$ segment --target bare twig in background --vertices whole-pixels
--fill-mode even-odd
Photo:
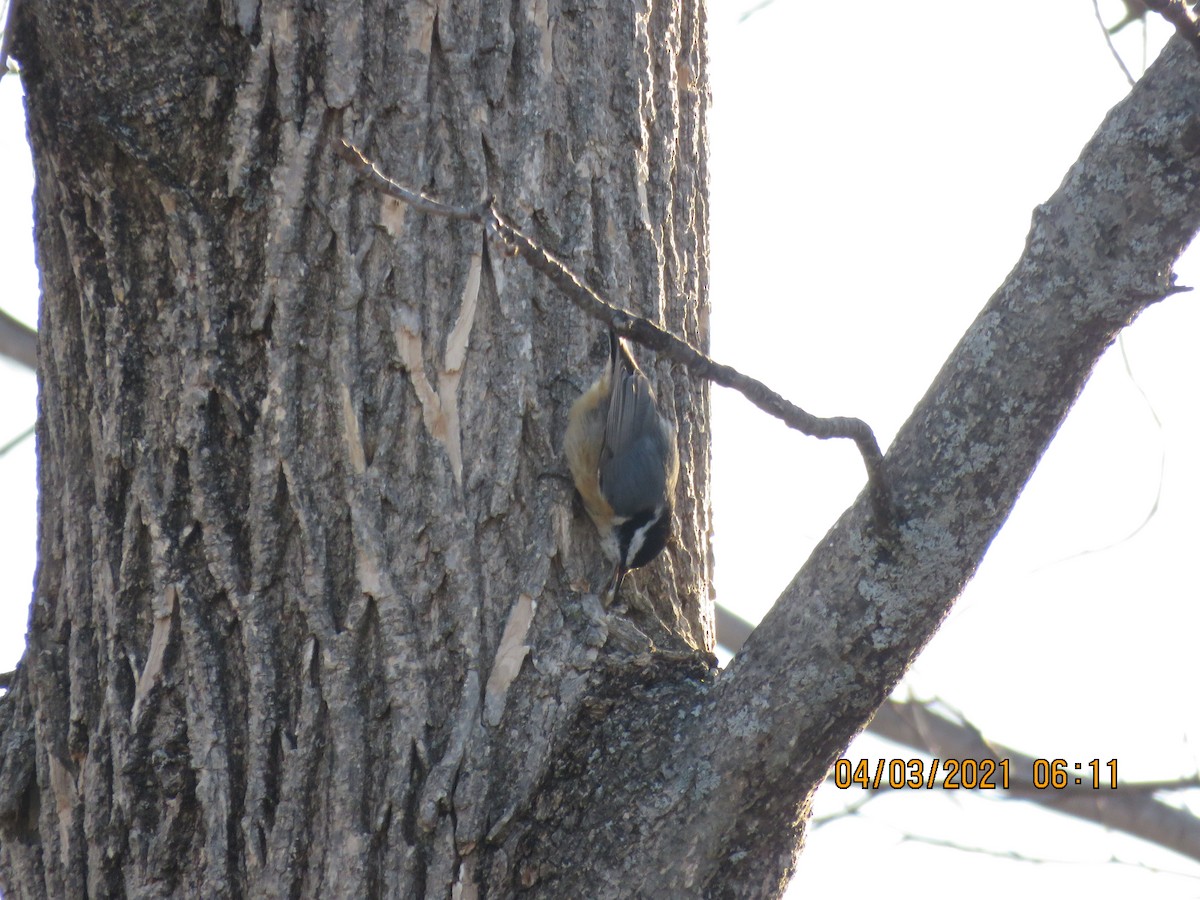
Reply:
[[[1125,16],[1118,22],[1112,26],[1106,29],[1108,34],[1116,34],[1129,24],[1138,21],[1144,21],[1148,8],[1145,0],[1123,0],[1126,10]],[[1097,8],[1097,14],[1099,17],[1099,12]]]
[[[955,850],[960,852],[988,856],[1018,862],[1039,865],[1091,865],[1092,860],[1057,859],[1033,856],[1012,850],[999,850],[967,845],[958,842],[924,836],[912,833],[903,833],[902,841]],[[1139,862],[1131,862],[1111,855],[1107,863],[1131,868],[1156,874],[1162,874],[1195,880],[1195,876],[1188,873],[1169,870]]]
[[[801,409],[762,383],[712,359],[650,321],[613,306],[587,285],[562,261],[506,220],[489,201],[474,207],[452,205],[434,199],[392,181],[356,147],[343,139],[334,145],[339,156],[382,193],[404,201],[422,212],[478,223],[492,239],[502,244],[509,255],[520,256],[526,263],[549,278],[578,308],[622,335],[686,367],[689,373],[741,392],[750,402],[802,433],[822,439],[845,438],[854,441],[863,457],[870,483],[873,506],[881,524],[889,528],[895,521],[894,507],[884,468],[883,455],[871,428],[860,419],[845,417],[820,418]]]
[[[26,366],[31,369],[36,369],[37,359],[37,332],[0,310],[0,355]]]
[[[1110,52],[1121,69],[1131,88],[1136,82],[1134,77],[1122,59],[1113,42],[1112,35],[1131,22],[1139,19],[1143,19],[1146,11],[1140,0],[1126,0],[1127,14],[1122,21],[1111,27],[1106,27],[1099,7],[1099,0],[1093,0],[1093,8],[1096,19],[1100,26]],[[1140,6],[1141,10],[1139,15],[1134,14],[1134,6]]]
[[[1008,760],[1011,790],[987,791],[1001,797],[1031,801],[1053,810],[1131,834],[1200,861],[1200,818],[1157,799],[1153,794],[1200,787],[1200,776],[1157,782],[1120,783],[1118,790],[1071,784],[1062,790],[1034,788],[1032,780],[1033,758],[987,740],[969,723],[952,721],[932,711],[927,703],[887,700],[866,729],[874,735],[940,759],[973,760]],[[718,604],[716,611],[717,641],[722,647],[736,654],[754,627]],[[863,804],[855,804],[846,814],[856,814]],[[867,794],[891,789],[884,785]]]
[[[31,425],[15,437],[11,439],[0,447],[0,457],[2,457],[34,434],[37,424]]]
[[[1037,789],[1032,780],[1034,758],[984,739],[974,727],[938,716],[923,703],[889,700],[878,712],[868,728],[872,733],[916,750],[944,759],[1008,760],[1011,789],[995,793],[1033,802],[1053,810],[1124,832],[1154,843],[1195,860],[1200,860],[1200,818],[1157,799],[1153,792],[1194,787],[1195,777],[1151,785],[1122,784],[1115,790],[1071,783],[1062,789]]]
[[[869,802],[882,796],[882,792],[863,792],[859,798],[846,805],[843,809],[824,815],[814,815],[810,822],[812,829],[815,830],[836,821],[856,817]]]
[[[741,618],[719,603],[715,607],[715,626],[717,643],[732,654],[736,654],[754,629],[754,625]]]

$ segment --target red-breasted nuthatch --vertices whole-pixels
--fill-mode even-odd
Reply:
[[[600,534],[604,551],[615,567],[604,598],[612,604],[626,571],[646,565],[662,551],[671,533],[672,504],[678,475],[679,458],[674,425],[659,412],[651,383],[634,360],[624,340],[609,331],[610,349],[608,364],[596,382],[571,406],[564,447],[572,476],[586,508]]]

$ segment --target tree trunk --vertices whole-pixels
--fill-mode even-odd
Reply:
[[[893,444],[887,461],[902,519],[881,528],[864,497],[840,519],[727,672],[716,677],[693,649],[709,647],[706,392],[660,364],[651,367],[679,428],[683,465],[675,545],[634,583],[629,616],[606,614],[594,596],[605,569],[585,515],[573,510],[559,449],[567,407],[601,364],[596,332],[521,266],[494,253],[471,226],[423,217],[365,191],[333,156],[331,142],[344,134],[398,178],[454,202],[489,195],[612,297],[697,343],[705,342],[704,52],[701,13],[689,3],[631,6],[404,4],[401,8],[201,6],[183,13],[23,0],[15,50],[25,70],[38,181],[37,230],[42,273],[39,566],[28,653],[0,710],[0,877],[6,896],[772,897],[780,893],[802,835],[811,792],[934,631],[988,546],[1103,349],[1140,310],[1171,292],[1169,266],[1200,225],[1200,63],[1178,40],[1104,125],[1056,195],[1038,210],[1024,257],[987,305]]]
[[[74,4],[28,0],[20,9],[15,56],[22,62],[37,175],[37,236],[42,273],[39,568],[28,651],[5,707],[2,882],[7,896],[383,896],[510,895],[522,880],[516,813],[526,811],[612,658],[645,657],[650,646],[710,649],[707,389],[642,356],[679,431],[684,467],[673,547],[625,587],[633,628],[603,612],[594,595],[607,573],[591,523],[575,510],[561,446],[568,408],[604,362],[601,333],[518,260],[504,259],[473,226],[423,217],[364,188],[332,150],[339,136],[359,144],[399,179],[453,202],[489,197],[615,300],[701,345],[706,342],[705,48],[697,4],[422,4]],[[564,821],[568,840],[589,840]]]

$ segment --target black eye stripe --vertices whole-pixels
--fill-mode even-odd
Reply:
[[[619,552],[625,569],[639,568],[650,562],[661,552],[670,536],[670,514],[668,510],[644,510],[637,513],[628,520],[617,527]]]

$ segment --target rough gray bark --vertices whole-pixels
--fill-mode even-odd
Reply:
[[[703,32],[696,5],[431,3],[85,4],[30,0],[20,7],[14,51],[23,68],[37,177],[36,228],[42,274],[39,564],[28,651],[4,708],[0,878],[7,896],[431,896],[511,893],[518,859],[495,854],[506,817],[527,806],[611,650],[608,621],[587,591],[608,573],[587,517],[575,515],[560,444],[568,407],[604,360],[599,333],[518,262],[497,257],[472,227],[419,217],[361,187],[332,150],[342,134],[419,187],[464,202],[493,193],[519,223],[623,303],[704,345],[706,265]],[[659,644],[685,651],[710,646],[707,392],[643,358],[680,430],[686,484],[677,500],[677,542],[653,568],[630,579],[631,618]],[[649,643],[630,631],[623,652],[644,653]]]
[[[776,896],[790,869],[812,790],[929,637],[981,557],[1104,347],[1143,307],[1166,293],[1169,265],[1200,224],[1200,64],[1175,47],[1109,119],[1057,196],[1038,211],[1026,255],[976,322],[896,441],[888,462],[906,518],[898,537],[876,534],[865,498],[843,516],[728,672],[716,679],[697,656],[648,653],[622,618],[606,618],[582,589],[604,571],[584,515],[573,515],[557,451],[566,410],[591,371],[588,330],[519,265],[494,257],[471,227],[415,216],[358,188],[334,160],[329,142],[344,133],[401,179],[456,201],[488,194],[607,293],[701,344],[705,329],[704,60],[700,12],[690,4],[443,4],[276,6],[224,3],[164,13],[156,6],[23,1],[14,53],[25,69],[38,183],[37,232],[45,295],[42,314],[39,567],[28,654],[0,710],[0,885],[8,896],[737,896]],[[661,395],[679,422],[684,464],[676,545],[639,583],[632,621],[672,649],[709,645],[706,392],[658,368]]]

